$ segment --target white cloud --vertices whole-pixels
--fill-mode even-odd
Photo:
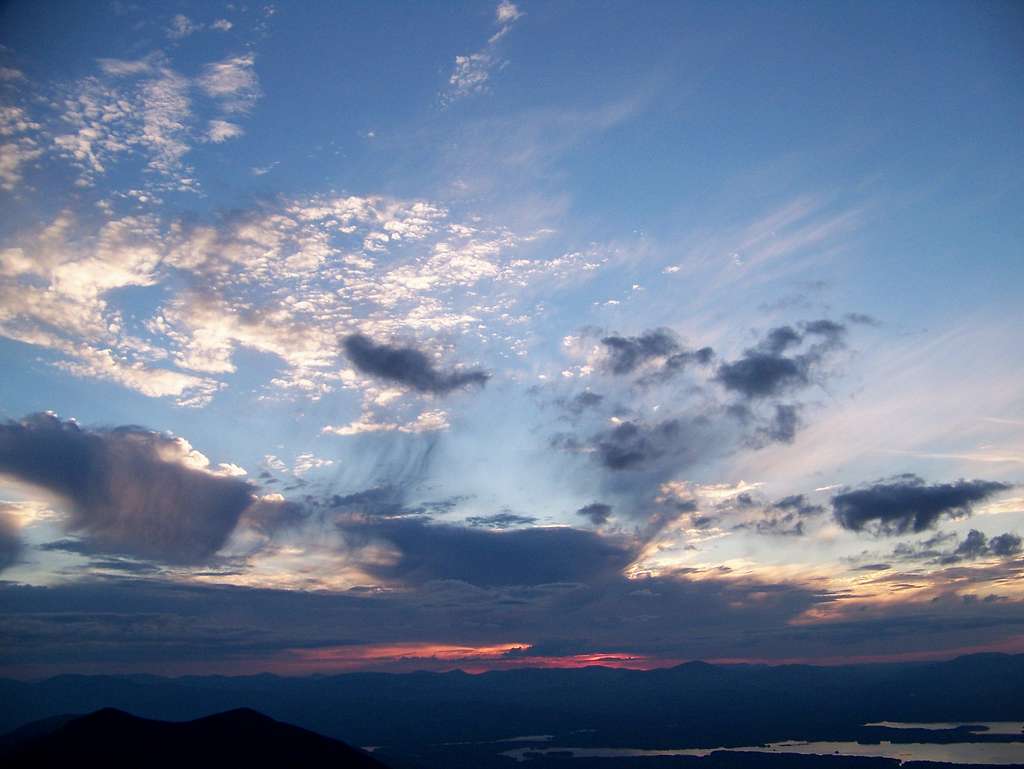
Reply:
[[[181,39],[188,36],[201,29],[203,25],[197,25],[184,15],[178,14],[172,18],[167,30],[167,34],[168,38],[175,40]]]
[[[472,54],[456,56],[454,69],[449,79],[450,90],[449,95],[452,100],[485,91],[487,82],[494,64],[494,59],[486,50]]]
[[[517,6],[507,0],[503,0],[497,7],[496,12],[496,18],[499,24],[505,25],[514,22],[523,15],[519,10]]]
[[[375,415],[371,412],[364,412],[359,419],[342,426],[326,426],[321,430],[322,434],[342,436],[351,436],[367,433],[396,431],[406,433],[419,433],[446,430],[450,427],[447,411],[439,410],[429,410],[421,413],[413,420],[403,423],[377,421]]]
[[[233,26],[232,22],[226,19],[217,19],[210,25],[212,29],[215,29],[219,31],[229,31]]]
[[[207,136],[210,141],[216,143],[221,143],[230,139],[235,138],[244,134],[244,130],[236,124],[221,120],[210,120]]]
[[[317,457],[313,453],[307,452],[299,454],[296,458],[293,469],[293,473],[297,476],[302,476],[311,471],[332,466],[335,460]]]
[[[31,120],[23,109],[13,106],[0,106],[0,136],[6,139],[0,145],[0,188],[9,192],[14,191],[23,179],[23,167],[27,164],[41,156],[43,151],[38,141],[28,133],[40,129],[39,124]]]
[[[147,177],[144,185],[149,192],[198,189],[195,171],[185,160],[196,142],[222,142],[244,133],[237,119],[226,117],[247,113],[261,95],[252,54],[233,57],[208,64],[194,81],[174,70],[167,55],[158,51],[137,59],[98,58],[96,73],[72,83],[55,86],[33,103],[31,109],[11,106],[0,108],[0,135],[13,137],[0,145],[0,186],[11,191],[21,180],[26,163],[46,154],[67,160],[80,171],[76,185],[90,187],[120,159],[142,156],[148,170],[156,173]],[[213,100],[211,105],[201,100],[197,108],[215,113],[201,120],[194,100],[200,94]]]
[[[254,68],[255,60],[253,54],[249,54],[229,58],[205,66],[202,74],[197,81],[200,87],[210,97],[219,100],[223,109],[228,112],[244,112],[249,110],[260,96],[259,81]]]
[[[453,71],[449,77],[447,90],[442,96],[442,103],[446,105],[456,100],[469,96],[486,92],[492,73],[506,63],[497,54],[497,46],[500,41],[511,29],[513,24],[523,15],[515,4],[502,0],[495,10],[495,18],[500,27],[497,32],[490,36],[485,46],[477,52],[455,56]]]
[[[98,60],[99,68],[106,74],[119,77],[135,76],[152,73],[156,62],[156,58],[152,56],[148,56],[141,59],[133,60],[127,60],[103,58]]]

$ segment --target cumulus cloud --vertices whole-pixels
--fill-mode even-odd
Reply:
[[[927,484],[921,477],[911,474],[904,474],[857,489],[845,490],[832,498],[833,512],[838,523],[844,528],[854,531],[868,530],[881,535],[898,535],[909,531],[920,532],[934,527],[943,516],[954,518],[970,515],[975,504],[1012,486],[1006,483],[982,480],[960,480],[950,483]]]
[[[66,529],[81,536],[94,552],[121,553],[164,562],[185,564],[204,562],[220,549],[253,499],[253,487],[244,481],[210,472],[207,460],[183,440],[131,426],[92,432],[50,414],[36,414],[19,421],[0,424],[0,474],[42,488],[63,500],[67,507]]]
[[[490,375],[481,370],[453,371],[446,372],[438,371],[424,353],[412,347],[398,347],[375,343],[363,334],[353,334],[344,339],[344,348],[350,360],[359,371],[368,375],[407,386],[418,391],[443,395],[468,385],[484,386]]]

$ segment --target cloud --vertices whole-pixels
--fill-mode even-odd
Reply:
[[[803,494],[797,494],[780,499],[771,506],[771,509],[791,512],[800,516],[811,516],[818,515],[824,512],[824,507],[810,503]]]
[[[448,80],[448,88],[442,96],[442,104],[447,105],[456,100],[487,91],[490,78],[493,72],[506,64],[497,54],[498,42],[507,35],[516,21],[524,15],[515,4],[503,0],[496,8],[495,19],[500,28],[488,40],[487,44],[480,50],[470,54],[455,56],[454,68]]]
[[[578,509],[575,513],[589,519],[591,523],[597,526],[605,524],[612,515],[612,507],[606,504],[594,502]]]
[[[633,557],[632,548],[592,532],[563,527],[498,530],[431,523],[415,517],[379,520],[356,524],[341,524],[342,530],[355,545],[361,537],[386,540],[398,550],[395,563],[373,562],[363,566],[378,578],[408,584],[420,584],[435,580],[455,580],[482,587],[588,582],[620,574]]]
[[[221,143],[230,139],[235,138],[244,134],[244,130],[236,124],[221,120],[210,120],[207,136],[210,141],[216,143]]]
[[[23,177],[23,167],[43,154],[43,150],[37,138],[31,135],[40,128],[39,124],[33,121],[23,109],[12,105],[0,106],[0,172],[0,188],[11,193],[20,185]]]
[[[618,375],[629,374],[651,362],[657,361],[661,365],[657,370],[650,372],[649,379],[663,381],[682,371],[687,365],[695,362],[703,365],[709,363],[713,357],[713,351],[709,346],[696,350],[689,350],[684,347],[676,334],[669,329],[660,328],[644,332],[640,336],[628,337],[613,335],[602,338],[601,343],[607,349],[608,357],[604,366],[612,373]]]
[[[507,512],[503,512],[486,516],[473,516],[466,518],[466,522],[469,526],[492,529],[506,529],[519,526],[528,526],[536,523],[537,518],[530,516],[525,516]]]
[[[727,389],[737,392],[748,398],[761,398],[775,395],[792,387],[802,386],[808,384],[808,368],[807,361],[764,352],[748,351],[742,358],[731,363],[725,363],[718,369],[717,378]]]
[[[226,384],[220,377],[236,370],[234,356],[239,347],[273,355],[285,363],[266,384],[265,397],[317,399],[342,389],[375,390],[380,385],[337,365],[344,337],[357,330],[373,338],[446,334],[481,333],[507,349],[522,346],[525,300],[535,301],[539,292],[555,291],[571,276],[596,266],[592,256],[573,254],[553,258],[525,258],[518,249],[531,238],[502,229],[454,219],[437,203],[376,196],[316,196],[278,200],[202,222],[169,219],[160,213],[102,217],[99,222],[64,211],[44,224],[32,225],[9,240],[0,259],[0,335],[54,351],[59,366],[76,375],[110,380],[153,397],[176,397],[181,405],[203,406]],[[386,419],[395,429],[422,432],[446,428],[446,415],[437,412]],[[118,292],[118,288],[159,286],[152,292]],[[140,201],[151,194],[137,189]]]
[[[761,442],[792,443],[800,426],[799,406],[791,404],[776,404],[773,416],[767,424],[759,428],[757,438]]]
[[[441,372],[436,369],[425,354],[412,347],[394,347],[383,344],[377,344],[363,334],[353,334],[344,339],[344,348],[353,365],[361,372],[382,379],[404,385],[420,392],[445,394],[468,385],[485,385],[490,375],[481,370]]]
[[[990,557],[1011,558],[1022,552],[1022,540],[1020,536],[1009,532],[994,536],[990,539],[982,532],[972,528],[965,537],[952,552],[940,555],[933,561],[942,564],[952,564],[962,561],[971,561]]]
[[[803,494],[789,496],[779,500],[768,507],[763,517],[755,521],[754,528],[760,534],[764,534],[780,536],[804,536],[806,519],[820,515],[825,511],[822,506],[811,504]],[[749,528],[745,523],[742,527]]]
[[[120,553],[170,563],[203,563],[223,546],[241,516],[254,500],[251,484],[208,471],[208,461],[184,440],[130,426],[100,431],[85,430],[72,421],[62,421],[52,414],[36,414],[21,420],[0,425],[0,474],[43,489],[62,499],[67,505],[66,529],[83,537],[92,552]]]
[[[20,527],[15,516],[10,513],[0,509],[0,572],[16,564],[22,551],[22,545],[20,535]]]
[[[507,24],[515,21],[523,15],[516,5],[506,0],[502,0],[497,7],[496,12],[496,19],[499,24]]]
[[[868,530],[880,535],[895,535],[911,531],[920,532],[933,527],[943,515],[954,518],[970,515],[973,505],[999,492],[1009,489],[1011,485],[1002,482],[979,480],[961,480],[951,483],[929,484],[914,474],[904,474],[857,489],[846,490],[831,498],[836,521],[844,528],[854,531]]]
[[[664,458],[678,470],[710,455],[715,448],[708,438],[709,421],[701,416],[692,418],[686,417],[671,418],[650,424],[637,421],[621,421],[611,428],[592,436],[591,443],[601,464],[607,469],[616,471],[649,469],[651,465]]]
[[[247,112],[262,95],[255,69],[255,58],[252,53],[228,58],[218,62],[207,64],[197,82],[200,88],[210,97],[218,100],[222,108],[228,112]]]
[[[604,400],[604,396],[600,394],[589,391],[585,391],[578,394],[567,401],[560,401],[569,412],[578,415],[589,409],[597,408]]]
[[[827,353],[842,346],[846,328],[826,318],[801,324],[803,334],[790,326],[782,326],[771,329],[757,346],[746,350],[738,360],[724,363],[718,368],[716,379],[728,390],[752,400],[772,397],[808,385],[814,369],[822,363]],[[810,343],[804,352],[792,356],[785,353],[805,343]]]
[[[171,20],[166,33],[169,38],[173,40],[181,39],[190,35],[202,28],[202,25],[196,25],[187,17],[181,14],[176,14]]]
[[[1009,557],[1017,554],[1022,551],[1022,538],[1018,535],[1011,533],[1006,533],[992,537],[989,541],[988,546],[989,551],[993,554],[1002,557]]]

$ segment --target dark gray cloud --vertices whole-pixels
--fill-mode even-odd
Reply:
[[[67,503],[67,529],[85,538],[93,552],[121,553],[164,562],[186,564],[206,561],[221,548],[253,499],[253,486],[241,480],[214,475],[181,463],[181,446],[175,439],[136,427],[89,431],[47,413],[0,425],[0,473],[47,490]]]
[[[596,434],[591,440],[601,464],[608,469],[615,471],[646,469],[663,458],[670,457],[677,467],[691,464],[709,453],[708,446],[703,439],[708,427],[707,420],[699,417],[695,419],[674,418],[651,424],[632,421],[624,421],[609,429]]]
[[[1016,555],[1022,552],[1022,538],[1018,535],[1011,533],[1005,533],[991,538],[988,544],[990,553],[1002,557],[1008,557]]]
[[[869,530],[876,534],[889,535],[901,534],[909,531],[920,532],[935,526],[941,516],[956,517],[970,515],[973,505],[999,492],[1012,488],[1009,484],[994,481],[976,480],[961,480],[951,483],[929,484],[914,474],[904,474],[857,489],[843,491],[832,498],[834,515],[840,526],[855,531]]]
[[[18,524],[13,514],[4,511],[0,505],[0,572],[14,565],[19,559],[22,549]]]
[[[976,559],[984,555],[988,552],[988,547],[986,535],[980,531],[972,529],[965,538],[958,546],[954,552],[955,557],[969,560]]]
[[[852,323],[871,326],[877,326],[882,325],[880,321],[872,316],[864,313],[851,312],[844,316],[846,320]]]
[[[608,521],[612,514],[612,506],[602,503],[594,502],[578,509],[576,513],[589,519],[591,523],[597,526],[602,525]]]
[[[353,334],[344,339],[344,348],[351,362],[361,373],[405,385],[421,392],[444,394],[468,385],[485,385],[491,375],[479,369],[443,372],[437,370],[425,354],[413,347],[395,347],[376,343],[362,334]]]
[[[752,400],[774,397],[809,384],[814,370],[823,360],[827,353],[842,346],[846,328],[842,325],[826,318],[800,324],[801,332],[788,325],[772,328],[755,347],[747,349],[739,359],[721,364],[716,373],[716,379],[728,390]],[[803,352],[792,355],[793,350],[807,344]]]
[[[309,516],[309,509],[294,501],[262,498],[252,502],[242,515],[241,522],[250,526],[265,534],[272,534],[282,529],[295,528],[303,524]]]
[[[498,578],[483,586],[455,576],[418,582],[410,578],[404,590],[386,591],[359,589],[337,592],[284,591],[109,577],[39,588],[0,582],[0,676],[34,665],[56,672],[86,665],[125,669],[133,664],[164,663],[167,670],[208,660],[212,666],[248,665],[241,670],[265,670],[294,659],[293,649],[359,644],[423,642],[480,645],[517,641],[556,653],[575,653],[550,639],[589,638],[590,651],[633,652],[679,658],[742,655],[755,638],[765,638],[768,652],[772,633],[785,632],[791,619],[826,599],[817,591],[797,585],[718,579],[712,572],[692,581],[681,575],[629,580],[616,571],[621,558],[614,546],[610,563],[587,567],[585,557],[602,557],[605,547],[569,556],[574,568],[558,567],[549,577],[592,575],[590,580],[510,584],[519,574],[507,571],[512,557],[545,557],[540,568],[565,556],[557,550],[567,544],[573,553],[581,540],[601,544],[596,535],[580,532],[568,537],[542,535],[551,541],[525,548],[522,533],[469,530],[471,534],[515,543],[497,560]],[[792,656],[792,643],[773,647],[781,655]],[[443,566],[442,573],[466,570]],[[421,667],[430,665],[423,659],[411,663]],[[475,568],[486,575],[485,563]]]
[[[789,325],[772,328],[756,348],[765,354],[774,355],[779,355],[792,347],[797,346],[802,342],[802,336]]]
[[[564,405],[566,409],[574,414],[578,415],[589,409],[597,408],[604,400],[604,396],[600,394],[589,391],[585,391],[576,395],[567,401],[561,401]]]
[[[607,348],[608,354],[607,368],[614,374],[621,375],[630,374],[648,362],[657,359],[663,359],[660,370],[651,374],[656,379],[667,379],[682,371],[688,365],[694,363],[705,365],[712,360],[714,354],[710,346],[694,350],[687,349],[670,329],[660,328],[644,332],[641,336],[629,337],[613,335],[602,338],[601,343]]]
[[[505,531],[432,523],[420,518],[396,519],[340,524],[340,528],[355,548],[381,538],[395,546],[400,555],[396,563],[369,563],[364,567],[377,578],[409,584],[419,584],[434,580],[456,580],[483,587],[585,582],[618,574],[632,559],[634,554],[631,547],[593,532],[563,527],[514,529]]]
[[[152,669],[157,662],[165,671],[186,670],[199,660],[241,672],[263,671],[294,660],[294,649],[374,643],[448,643],[473,646],[514,641],[556,654],[609,651],[651,655],[665,659],[826,657],[891,653],[895,643],[902,652],[963,648],[1007,640],[1024,624],[1024,603],[1017,601],[877,602],[852,621],[795,624],[792,620],[816,606],[826,606],[838,599],[820,586],[742,579],[715,567],[634,580],[600,570],[589,582],[478,586],[448,579],[409,583],[405,590],[286,591],[110,577],[39,587],[0,582],[0,675],[44,675],[89,667],[96,670]],[[984,571],[979,579],[1021,579],[1020,563],[1007,560],[997,572],[975,566],[959,572]],[[431,666],[429,659],[409,662],[419,668]],[[529,556],[549,550],[530,548]],[[500,538],[508,534],[475,532]]]
[[[805,526],[807,520],[823,514],[825,510],[822,506],[813,504],[802,494],[785,497],[765,507],[761,518],[736,525],[734,529],[751,530],[763,535],[782,536],[802,536],[806,533]],[[735,505],[741,509],[752,507],[756,504],[748,494],[740,494]]]
[[[812,335],[821,337],[825,340],[826,344],[837,346],[842,344],[846,333],[846,326],[828,319],[820,319],[802,323],[801,327],[805,335]]]
[[[782,511],[792,512],[802,517],[806,517],[819,515],[824,512],[824,507],[810,503],[803,494],[786,496],[772,504],[770,509]]]
[[[334,494],[322,499],[308,494],[304,499],[304,507],[318,510],[322,515],[335,520],[360,519],[364,518],[379,519],[416,517],[426,519],[451,513],[461,503],[468,498],[463,496],[455,496],[444,499],[428,501],[411,501],[410,494],[411,481],[374,487],[347,494]]]
[[[781,355],[752,351],[748,351],[742,358],[731,363],[726,363],[719,367],[716,378],[725,388],[749,398],[761,398],[775,395],[794,387],[802,386],[808,383],[809,362],[802,358],[791,358]]]
[[[406,494],[403,488],[387,485],[372,488],[344,495],[334,495],[326,501],[326,506],[334,512],[346,515],[355,515],[375,517],[397,517],[411,515],[421,515],[424,511],[406,506]]]
[[[527,526],[536,523],[537,518],[530,516],[525,516],[509,512],[501,512],[487,516],[471,516],[466,519],[466,523],[470,526],[482,528],[497,529],[506,529],[519,526]]]
[[[675,334],[668,329],[661,328],[645,332],[638,337],[607,336],[601,339],[601,343],[608,349],[608,368],[612,373],[621,375],[630,373],[649,360],[659,357],[666,357],[678,351],[681,345]]]
[[[769,421],[758,429],[756,445],[760,446],[764,443],[792,443],[801,424],[800,415],[800,406],[791,404],[776,404],[773,415]]]
[[[952,552],[938,555],[933,561],[942,564],[952,564],[962,561],[970,561],[988,557],[1010,558],[1020,553],[1022,549],[1022,541],[1020,536],[1009,532],[989,538],[982,532],[972,528],[965,537]]]

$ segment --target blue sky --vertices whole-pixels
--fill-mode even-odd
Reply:
[[[507,3],[7,4],[0,15],[0,281],[2,580],[16,628],[0,667],[13,675],[95,667],[179,670],[184,663],[154,637],[118,655],[66,656],[67,629],[50,624],[16,596],[45,595],[57,614],[130,588],[153,602],[125,618],[182,616],[165,591],[195,591],[198,601],[239,589],[249,613],[229,620],[211,607],[210,632],[188,642],[226,648],[238,632],[268,633],[274,591],[401,610],[441,590],[459,611],[490,613],[490,622],[425,617],[396,632],[385,623],[354,644],[368,655],[314,654],[302,669],[397,665],[382,649],[454,649],[504,665],[508,648],[531,648],[550,665],[606,653],[644,665],[691,657],[837,659],[1020,646],[1024,436],[1020,297],[1024,16],[1015,4]],[[224,652],[245,669],[291,670],[296,648],[326,649],[368,623],[357,610],[330,628],[295,627],[260,653]],[[692,627],[632,621],[613,633],[587,612],[604,601],[615,615],[667,618],[692,601]],[[796,644],[786,634],[811,623],[830,641]],[[884,651],[869,640],[879,626],[904,628]],[[528,612],[504,614],[510,591],[527,591]],[[24,651],[36,632],[53,638],[49,657]],[[96,617],[78,632],[109,638]],[[641,610],[646,595],[660,596],[661,611]]]

